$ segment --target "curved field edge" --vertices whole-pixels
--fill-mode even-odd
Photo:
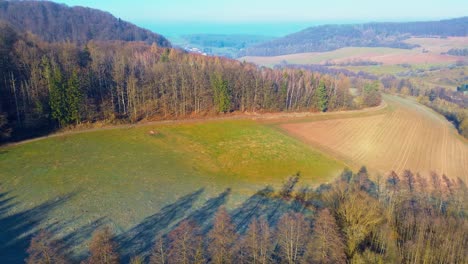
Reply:
[[[217,116],[205,117],[197,117],[186,119],[174,119],[154,121],[142,121],[138,123],[118,125],[112,125],[100,123],[94,124],[86,124],[83,126],[69,128],[49,134],[49,135],[38,137],[17,142],[8,143],[0,146],[0,150],[3,148],[25,144],[51,138],[92,132],[119,129],[127,129],[139,127],[148,127],[158,125],[201,123],[214,121],[245,120],[266,121],[269,123],[297,122],[304,120],[320,120],[345,116],[349,116],[365,114],[371,115],[377,112],[386,110],[388,106],[386,102],[382,100],[381,104],[377,106],[354,110],[346,110],[330,112],[278,112],[268,113],[246,112],[244,113],[236,112],[229,114],[221,114]],[[86,126],[92,126],[90,128]]]
[[[427,176],[433,171],[453,178],[458,177],[466,181],[468,177],[468,142],[459,135],[453,126],[443,117],[412,99],[407,99],[395,96],[385,95],[385,100],[390,104],[387,112],[369,116],[355,116],[351,118],[342,118],[323,120],[311,120],[299,123],[292,122],[278,125],[283,132],[296,137],[306,143],[348,164],[355,169],[365,164],[374,172],[385,173],[393,169],[399,173],[408,168]]]

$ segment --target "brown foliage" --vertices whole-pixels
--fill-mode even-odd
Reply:
[[[170,260],[166,263],[191,264],[204,263],[203,241],[198,228],[192,223],[186,220],[182,222],[172,231],[168,234],[170,241],[171,241],[167,259]],[[164,263],[163,261],[158,263]]]
[[[150,264],[167,264],[168,262],[168,251],[166,243],[166,239],[162,236],[158,236],[156,239],[156,243],[151,254],[150,259]]]
[[[117,246],[113,240],[113,233],[109,227],[106,227],[101,230],[96,231],[93,235],[91,241],[89,248],[91,254],[86,263],[91,264],[119,264],[119,256],[116,250]]]
[[[259,218],[261,220],[255,219],[251,222],[245,235],[242,241],[243,245],[245,248],[245,255],[247,263],[258,264],[266,264],[271,262],[271,256],[273,248],[272,239],[272,233],[269,226],[268,222],[263,218]]]
[[[345,246],[338,225],[328,209],[323,209],[319,214],[314,225],[312,240],[308,245],[306,255],[306,262],[309,263],[331,264],[336,263],[346,263]]]
[[[221,207],[216,214],[214,220],[212,229],[208,235],[209,240],[208,251],[211,257],[212,262],[217,264],[226,263],[233,263],[234,254],[235,248],[235,243],[239,236],[236,233],[230,217],[227,211],[224,207]]]
[[[79,122],[115,121],[119,119],[135,122],[145,119],[164,119],[211,114],[228,111],[318,111],[316,93],[320,83],[325,83],[325,93],[329,99],[326,108],[330,110],[355,108],[351,103],[353,96],[348,92],[349,81],[339,82],[345,76],[332,76],[295,69],[278,70],[267,68],[259,68],[254,65],[224,58],[188,54],[179,50],[164,48],[139,42],[99,41],[93,40],[88,42],[85,48],[70,42],[53,44],[40,41],[27,34],[12,36],[12,44],[2,48],[6,53],[0,60],[0,76],[2,81],[7,80],[6,85],[0,86],[0,112],[9,123],[3,125],[2,131],[6,132],[7,128],[29,132],[34,129],[54,129],[54,124],[49,125],[51,112],[50,101],[54,99],[49,92],[50,69],[56,69],[62,77],[58,86],[67,86],[75,71],[78,77],[76,89],[80,96],[76,102],[78,110],[76,118]],[[219,90],[214,88],[211,81],[213,76],[219,76]],[[67,113],[71,106],[63,105],[63,112]],[[69,120],[65,120],[65,125],[76,124]],[[0,28],[0,33],[6,35],[7,31]]]
[[[279,255],[283,262],[291,264],[300,262],[302,258],[309,240],[309,235],[311,231],[310,224],[305,218],[303,214],[297,213],[288,213],[281,218],[278,224],[276,237],[278,242],[279,250]]]
[[[358,247],[378,226],[384,220],[381,206],[378,201],[362,191],[356,191],[349,194],[340,206],[338,210],[338,214],[346,239],[347,253],[348,257],[352,257]]]
[[[433,173],[429,181],[418,174],[406,171],[400,177],[393,171],[388,177],[384,186],[371,181],[364,169],[356,175],[346,169],[339,179],[331,184],[323,185],[315,190],[305,188],[297,195],[295,201],[281,200],[284,205],[290,205],[289,209],[297,208],[297,200],[303,204],[310,200],[312,205],[322,208],[315,219],[313,232],[304,214],[284,212],[274,231],[270,229],[268,222],[262,218],[253,220],[242,238],[237,235],[228,212],[222,206],[216,214],[211,231],[207,234],[206,248],[199,230],[193,223],[183,221],[165,237],[158,237],[150,258],[150,264],[178,264],[207,263],[204,250],[209,251],[208,263],[249,263],[262,264],[279,262],[284,263],[458,263],[467,263],[468,227],[466,208],[468,196],[468,189],[461,179],[456,180]],[[58,245],[47,232],[43,231],[32,239],[27,263],[66,263],[65,258],[59,254]],[[106,229],[94,233],[90,247],[91,255],[86,263],[119,263],[110,229]],[[140,263],[144,259],[136,257],[130,263]],[[296,185],[297,180],[290,180],[288,186]],[[291,187],[283,188],[290,196]],[[313,207],[300,207],[306,212]]]
[[[46,231],[42,229],[36,236],[32,238],[30,245],[27,251],[29,257],[25,260],[27,264],[63,264],[67,263],[66,259],[59,251],[58,246],[58,242],[52,239],[52,235]]]

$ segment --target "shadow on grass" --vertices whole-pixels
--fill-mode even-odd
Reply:
[[[219,208],[225,204],[230,193],[231,193],[231,189],[229,188],[217,196],[210,199],[206,201],[204,205],[189,215],[184,219],[197,224],[201,229],[202,233],[206,233],[211,227],[211,222]]]
[[[293,202],[292,203],[280,197],[275,195],[274,190],[270,187],[266,187],[259,191],[248,199],[240,206],[232,211],[231,214],[232,222],[236,227],[236,231],[241,234],[245,233],[249,225],[254,219],[258,219],[261,217],[265,218],[271,227],[276,226],[280,218],[287,212],[296,212],[305,210],[302,206],[297,206],[297,204]]]
[[[47,222],[50,212],[55,209],[61,206],[69,200],[75,195],[74,193],[47,201],[30,209],[18,212],[13,212],[12,209],[20,203],[15,202],[15,197],[7,197],[9,196],[7,192],[0,193],[0,255],[1,263],[24,263],[24,259],[28,256],[26,251],[29,245],[31,237],[38,228],[42,228],[41,224]],[[51,224],[45,228],[52,228],[56,224]]]
[[[65,204],[75,193],[48,201],[31,209],[12,214],[12,209],[20,203],[15,202],[15,197],[9,197],[8,193],[0,193],[0,263],[24,263],[31,237],[40,228],[45,228],[54,235],[66,233],[60,239],[60,249],[74,263],[78,263],[86,258],[88,253],[86,245],[94,232],[104,226],[108,225],[112,221],[104,216],[84,226],[76,227],[81,217],[66,222],[47,224],[50,220],[48,215],[53,210]],[[132,256],[138,255],[147,259],[154,245],[157,235],[165,235],[183,221],[187,220],[196,223],[205,234],[211,231],[214,215],[227,201],[232,189],[227,189],[218,195],[207,200],[201,207],[194,209],[194,205],[203,193],[205,189],[200,189],[180,198],[172,204],[166,206],[156,213],[146,218],[132,228],[116,236],[115,240],[118,244],[123,263],[127,263]],[[263,217],[269,222],[270,226],[274,227],[285,212],[302,212],[307,213],[305,207],[295,201],[279,197],[271,187],[266,187],[250,197],[242,204],[230,212],[231,217],[238,233],[244,234],[252,220]]]
[[[109,220],[104,217],[96,220],[86,225],[76,228],[71,232],[67,234],[59,240],[60,242],[60,246],[59,250],[73,263],[78,263],[87,257],[87,252],[85,249],[86,243],[95,231],[100,229],[104,226],[109,225]],[[68,226],[66,227],[74,226],[72,221],[68,222],[60,226],[63,227]],[[60,232],[61,231],[56,229],[54,233]]]
[[[155,240],[156,234],[163,232],[168,228],[172,226],[180,219],[184,218],[204,191],[204,189],[200,189],[177,200],[176,202],[166,206],[157,213],[148,217],[136,226],[116,237],[116,241],[120,247],[120,252],[122,255],[124,262],[132,256],[139,255],[146,255],[151,249]]]

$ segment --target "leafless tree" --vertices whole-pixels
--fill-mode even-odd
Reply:
[[[288,213],[281,218],[278,224],[276,237],[278,242],[279,250],[279,255],[283,262],[291,264],[300,262],[302,258],[309,240],[311,230],[309,222],[305,219],[304,215],[299,213]]]
[[[208,235],[209,242],[208,247],[208,251],[211,257],[211,261],[218,264],[225,263],[233,263],[233,260],[235,248],[235,243],[239,236],[236,233],[230,217],[227,211],[224,207],[221,207],[216,214],[214,219],[213,226],[211,230]]]
[[[52,238],[52,235],[48,232],[42,229],[37,235],[32,238],[30,245],[27,251],[29,256],[26,260],[26,264],[63,264],[67,263],[65,256],[60,253],[58,247],[58,242]]]
[[[91,264],[119,264],[119,255],[117,252],[117,246],[113,239],[113,234],[109,226],[97,231],[93,234],[89,248],[91,254],[86,263]]]

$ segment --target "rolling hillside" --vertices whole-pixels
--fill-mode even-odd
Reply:
[[[376,23],[345,25],[327,25],[312,27],[296,33],[258,45],[246,49],[242,55],[247,56],[275,56],[288,54],[312,52],[321,52],[330,51],[346,47],[384,47],[410,49],[418,46],[404,42],[408,38],[416,36],[420,37],[435,36],[445,37],[454,36],[468,36],[468,17],[447,20],[424,22],[390,23]]]
[[[466,46],[466,44],[459,44],[468,42],[468,37],[451,37],[444,39],[437,39],[413,38],[406,40],[405,43],[410,43],[413,45],[420,45],[420,47],[412,49],[404,49],[380,47],[348,47],[326,52],[319,52],[299,53],[277,56],[248,56],[240,58],[239,60],[253,63],[264,66],[270,66],[292,64],[304,65],[315,64],[334,66],[370,66],[407,64],[416,65],[433,65],[442,64],[444,65],[453,64],[459,61],[468,61],[466,57],[445,54],[453,47]],[[430,41],[441,43],[436,49],[429,42]],[[368,65],[363,64],[368,62]],[[370,63],[376,63],[372,65]]]
[[[160,46],[165,47],[171,46],[170,42],[162,36],[115,17],[109,13],[89,8],[81,7],[69,7],[66,5],[45,1],[0,1],[0,21],[4,21],[10,24],[18,31],[29,31],[39,36],[44,40],[50,42],[63,41],[67,40],[79,43],[85,43],[90,40],[112,40],[135,41],[143,41],[149,43],[156,43]]]
[[[217,207],[222,204],[232,208],[243,204],[248,197],[267,185],[279,187],[287,176],[300,171],[305,184],[317,185],[331,180],[345,167],[342,163],[330,158],[269,126],[248,120],[222,120],[216,121],[163,124],[96,131],[90,133],[72,134],[41,140],[20,145],[0,148],[0,196],[1,200],[0,213],[0,259],[9,259],[9,263],[23,263],[28,242],[24,244],[9,244],[11,235],[26,235],[38,228],[53,226],[63,235],[70,235],[80,229],[80,239],[75,239],[66,247],[83,246],[83,238],[88,239],[85,228],[94,228],[101,223],[109,224],[120,233],[126,232],[148,219],[158,219],[157,223],[145,228],[150,234],[149,242],[154,238],[153,228],[161,229],[170,228],[185,216],[195,214],[200,221],[209,221],[207,206]],[[18,231],[19,224],[10,220],[12,215],[21,215],[21,220],[28,223]],[[192,196],[190,205],[178,202]],[[148,131],[157,131],[154,136]]]
[[[427,176],[433,171],[440,174],[445,174],[450,177],[458,177],[466,181],[468,173],[468,145],[465,139],[458,135],[452,124],[445,119],[428,108],[408,99],[388,95],[384,97],[388,103],[391,111],[373,116],[328,120],[322,121],[293,123],[280,125],[285,131],[326,152],[357,167],[365,164],[381,173],[385,173],[391,170],[401,173],[405,170],[409,169]]]

